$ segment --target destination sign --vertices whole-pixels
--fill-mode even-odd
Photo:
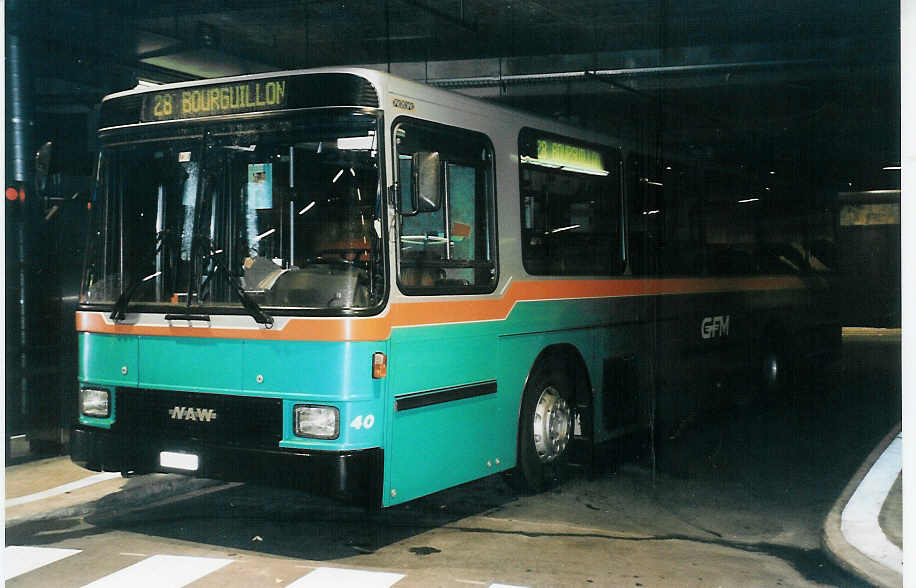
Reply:
[[[142,122],[149,122],[245,113],[287,108],[287,79],[270,79],[249,81],[199,87],[192,87],[152,93],[144,96],[141,118]]]
[[[601,153],[595,150],[579,146],[561,143],[547,139],[537,139],[537,159],[543,163],[565,166],[572,166],[582,169],[598,171],[605,171]]]

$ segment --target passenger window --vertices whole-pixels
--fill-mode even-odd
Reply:
[[[703,220],[699,187],[695,169],[676,162],[661,163],[637,154],[630,154],[627,160],[628,240],[628,256],[630,272],[634,275],[695,275],[704,273],[706,251],[703,246]]]
[[[551,136],[525,128],[519,135],[522,242],[523,263],[528,273],[538,275],[607,275],[621,272],[623,268],[621,232],[621,208],[619,152],[605,147],[585,144],[571,139]]]
[[[417,122],[407,122],[396,126],[395,137],[398,162],[398,180],[401,193],[398,244],[398,279],[401,289],[408,294],[424,294],[478,292],[491,292],[495,287],[497,279],[496,262],[495,211],[493,190],[492,151],[488,140],[481,134]],[[415,213],[411,199],[413,179],[412,156],[419,152],[440,154],[441,197],[439,209]]]

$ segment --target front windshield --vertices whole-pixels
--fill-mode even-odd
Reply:
[[[277,120],[195,128],[184,136],[131,141],[122,139],[102,149],[81,300],[85,304],[111,304],[129,290],[131,306],[182,305],[196,308],[241,306],[244,297],[267,309],[366,309],[379,304],[384,297],[384,268],[376,117],[359,113],[314,113],[292,120]]]

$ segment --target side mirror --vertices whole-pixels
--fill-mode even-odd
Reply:
[[[35,179],[37,191],[42,196],[47,188],[47,183],[48,177],[51,172],[53,155],[54,151],[52,142],[48,141],[39,149],[35,156]]]
[[[440,154],[436,152],[418,152],[412,155],[412,175],[411,196],[413,208],[416,212],[433,212],[439,210],[441,206],[442,192]]]

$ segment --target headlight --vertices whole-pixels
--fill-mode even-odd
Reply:
[[[85,416],[94,417],[106,418],[110,416],[110,395],[109,390],[105,389],[87,388],[81,388],[79,396],[79,406],[81,414]]]
[[[339,432],[339,412],[336,407],[312,405],[295,405],[294,410],[294,431],[297,436],[322,439],[337,439]]]

